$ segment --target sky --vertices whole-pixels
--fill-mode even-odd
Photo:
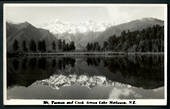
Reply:
[[[57,19],[63,21],[69,22],[75,24],[89,20],[92,20],[98,22],[110,22],[114,24],[119,24],[127,22],[138,19],[149,17],[157,18],[163,20],[164,20],[166,16],[165,15],[166,5],[156,4],[149,5],[149,4],[142,5],[140,4],[130,4],[132,5],[126,4],[76,4],[5,4],[4,7],[4,11],[5,19],[14,23],[18,23],[27,21],[35,26],[37,26],[53,21]]]

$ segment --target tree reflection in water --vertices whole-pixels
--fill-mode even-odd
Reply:
[[[81,58],[81,57],[77,58],[65,57],[58,57],[60,58],[54,57],[49,58],[43,57],[35,57],[31,58],[26,57],[22,58],[10,58],[8,59],[7,76],[7,81],[8,87],[13,87],[11,86],[19,85],[28,87],[29,86],[36,81],[46,79],[55,74],[59,75],[61,74],[67,76],[71,75],[73,74],[78,76],[85,75],[88,77],[99,76],[105,77],[109,80],[132,85],[132,86],[141,87],[149,89],[160,87],[164,85],[164,73],[163,56],[157,55],[153,55],[155,56],[133,56],[119,57],[121,56],[113,57],[85,57]],[[68,72],[67,68],[71,69],[72,72]],[[86,63],[87,64],[82,64],[82,63]]]

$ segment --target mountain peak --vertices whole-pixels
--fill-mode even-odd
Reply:
[[[28,22],[26,21],[20,24],[27,26],[32,25]]]
[[[47,23],[41,26],[43,28],[48,30],[54,34],[58,34],[69,33],[73,34],[77,33],[81,33],[90,32],[90,31],[95,32],[103,31],[108,27],[112,25],[108,22],[96,22],[92,20],[89,20],[81,22],[78,24],[74,24],[66,21],[62,21],[58,19],[55,19],[54,21]]]
[[[35,27],[33,25],[26,21],[25,22],[17,24],[17,27],[18,29],[30,27],[30,26],[33,27]]]
[[[150,17],[145,18],[139,19],[142,21],[163,21],[161,20],[156,18]]]
[[[24,24],[29,25],[30,23],[26,21],[25,20]]]

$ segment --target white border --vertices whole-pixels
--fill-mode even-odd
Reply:
[[[48,105],[63,105],[61,104],[51,104],[51,102],[52,101],[58,102],[57,101],[61,102],[63,101],[65,102],[70,101],[74,101],[74,103],[72,104],[70,105],[95,105],[97,104],[86,104],[87,101],[95,101],[99,103],[97,105],[103,105],[107,106],[112,105],[121,105],[119,104],[99,104],[100,101],[104,101],[108,102],[110,101],[127,102],[128,104],[124,104],[127,105],[133,105],[133,106],[137,105],[158,106],[167,105],[167,4],[64,4],[60,3],[56,4],[34,3],[35,4],[29,3],[25,3],[27,4],[21,3],[4,3],[3,6],[3,104],[6,105],[44,105],[43,102],[44,101],[48,101],[50,104]],[[82,100],[52,100],[53,99],[47,100],[40,99],[28,100],[23,100],[19,99],[11,100],[7,100],[7,90],[6,92],[7,86],[7,80],[6,82],[7,75],[6,73],[7,71],[6,50],[6,43],[7,45],[6,38],[6,21],[5,10],[6,6],[18,7],[16,6],[21,5],[24,7],[29,6],[30,8],[30,5],[34,7],[35,5],[35,7],[40,6],[38,7],[44,6],[42,7],[63,6],[101,6],[105,6],[103,5],[112,6],[163,6],[164,8],[164,17],[165,15],[164,24],[164,62],[164,86],[165,90],[164,95],[164,99],[140,99],[132,100],[136,102],[136,104],[129,104],[130,99],[126,100],[114,99],[115,100],[108,99],[96,100],[98,99],[92,100],[86,100],[88,99]],[[84,101],[85,104],[76,104],[75,102],[78,101]],[[68,104],[63,104],[66,105]],[[122,105],[123,107],[123,104],[121,104]]]

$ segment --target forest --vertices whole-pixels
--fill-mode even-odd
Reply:
[[[156,26],[146,28],[141,31],[132,31],[132,32],[128,30],[126,31],[122,31],[120,35],[120,36],[113,35],[109,37],[105,42],[104,40],[102,47],[98,42],[88,43],[86,46],[87,51],[105,51],[122,52],[163,52],[164,50],[164,28],[163,26],[155,25]]]
[[[39,52],[43,53],[44,52],[49,52],[46,47],[46,42],[45,40],[39,41],[37,43],[33,40],[31,40],[27,45],[27,43],[24,39],[21,44],[16,40],[14,40],[13,47],[13,49],[14,53],[18,53],[18,52],[22,53],[31,52],[36,52],[40,53]],[[69,42],[71,43],[66,43],[65,40],[60,40],[59,38],[59,40],[55,42],[54,40],[51,44],[51,47],[52,51],[50,52],[63,51],[71,51],[75,50],[75,45],[73,41]]]

